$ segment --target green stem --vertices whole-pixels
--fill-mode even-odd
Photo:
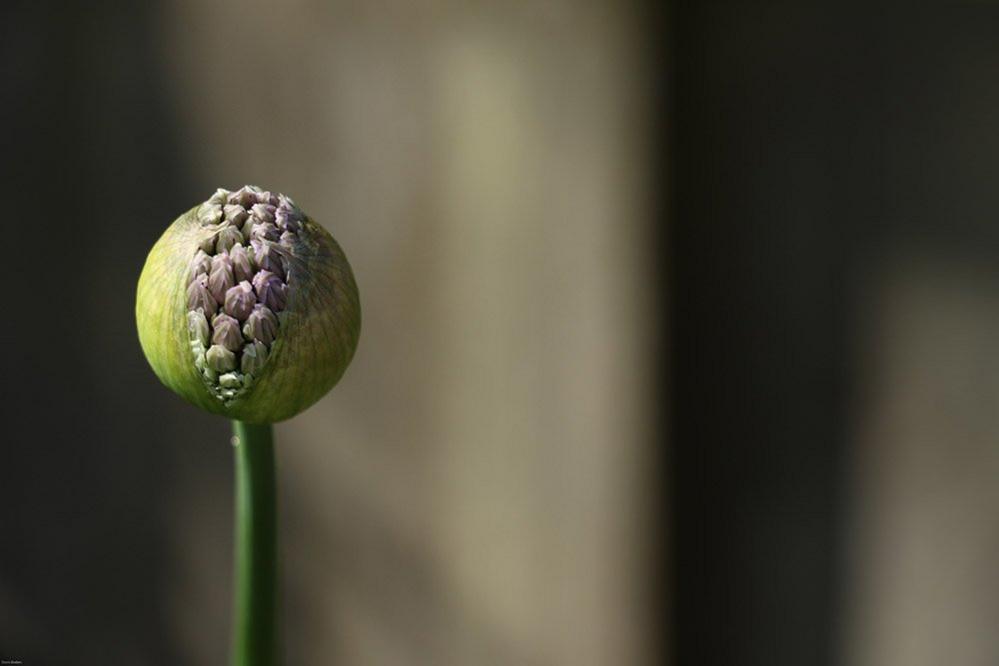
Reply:
[[[277,578],[276,534],[277,530],[275,464],[272,426],[233,421],[236,476],[235,595],[232,656],[232,666],[275,666],[277,662],[276,598]]]

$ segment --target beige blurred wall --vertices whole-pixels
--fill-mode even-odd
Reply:
[[[999,586],[995,575],[999,556],[999,481],[999,449],[994,438],[999,429],[999,355],[999,273],[988,263],[947,256],[937,250],[905,248],[883,263],[870,280],[858,361],[864,392],[856,397],[859,412],[849,526],[844,663],[853,666],[989,666],[999,662],[996,620],[999,615]]]
[[[640,17],[632,4],[612,2],[255,2],[178,0],[162,15],[159,50],[187,164],[206,189],[252,183],[287,192],[337,236],[351,260],[361,290],[364,319],[360,350],[341,384],[313,409],[279,428],[287,655],[291,664],[642,664],[655,662],[656,630],[651,624],[648,546],[656,537],[648,503],[652,484],[651,315],[647,147],[650,123]],[[194,476],[176,513],[177,587],[170,609],[187,664],[210,664],[221,658],[228,605],[228,499]],[[197,617],[188,612],[208,596],[215,600]],[[190,523],[201,525],[192,542]]]

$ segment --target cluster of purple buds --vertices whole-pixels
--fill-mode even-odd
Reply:
[[[220,189],[197,210],[198,221],[213,232],[205,238],[192,261],[187,292],[188,328],[195,366],[218,397],[225,401],[232,400],[259,375],[279,334],[281,320],[278,315],[287,307],[292,286],[292,253],[305,217],[291,199],[281,194],[269,193],[252,185],[232,192]]]

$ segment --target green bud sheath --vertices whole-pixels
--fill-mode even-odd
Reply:
[[[220,190],[207,201],[177,218],[152,248],[139,279],[136,306],[137,327],[141,346],[154,372],[165,385],[196,406],[234,420],[260,424],[286,420],[312,405],[337,383],[354,355],[360,332],[360,302],[354,277],[342,249],[328,232],[304,214],[287,197],[248,186],[234,192]],[[209,331],[215,342],[234,351],[235,361],[221,361],[221,350],[210,351],[214,341],[205,339]],[[241,280],[229,276],[234,270]]]

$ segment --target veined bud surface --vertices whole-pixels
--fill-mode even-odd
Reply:
[[[140,342],[150,364],[163,383],[189,401],[212,412],[251,423],[270,423],[290,418],[318,400],[340,379],[355,352],[360,330],[360,305],[356,283],[343,251],[330,234],[300,210],[289,197],[250,186],[233,191],[219,189],[208,200],[179,217],[164,233],[148,256],[138,283],[136,314]]]

